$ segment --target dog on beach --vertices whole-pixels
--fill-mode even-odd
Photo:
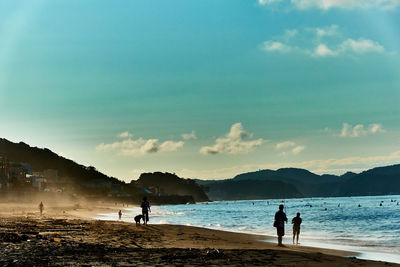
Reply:
[[[142,219],[143,221],[143,216],[142,215],[138,215],[134,217],[135,223],[136,221],[136,226],[140,225],[140,220]]]

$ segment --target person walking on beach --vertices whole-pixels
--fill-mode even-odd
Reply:
[[[284,225],[286,221],[286,224],[288,220],[284,211],[283,212],[284,206],[282,203],[280,206],[279,204],[279,209],[275,214],[275,216],[274,227],[278,228],[277,229],[278,241],[278,246],[283,246],[282,241],[282,239],[284,235]]]
[[[120,209],[118,213],[119,219],[120,221],[122,216],[122,211]]]
[[[44,207],[43,203],[41,201],[39,205],[40,216],[42,216],[43,211]]]
[[[300,213],[297,213],[297,216],[292,219],[293,229],[293,244],[295,244],[295,236],[297,237],[296,239],[296,243],[297,245],[300,243],[298,243],[300,231],[300,224],[302,223],[302,219],[300,217]]]
[[[141,204],[143,220],[145,225],[147,225],[147,223],[149,220],[149,210],[151,213],[150,205],[148,201],[147,202],[147,197],[143,197],[143,200]]]

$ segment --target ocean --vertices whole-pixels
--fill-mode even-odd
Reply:
[[[291,220],[299,211],[303,220],[300,237],[300,245],[347,250],[360,253],[357,258],[379,260],[400,263],[400,195],[393,195],[389,196],[317,198],[273,199],[247,201],[221,201],[182,205],[173,205],[153,206],[150,215],[150,224],[165,224],[188,225],[237,232],[276,236],[276,230],[273,226],[274,215],[278,208],[279,204],[284,204],[289,223],[285,226],[285,236],[282,243],[292,244],[292,229]],[[131,207],[123,214],[122,221],[133,222],[133,217],[141,212],[139,207]],[[118,214],[100,214],[94,219],[109,220],[118,220]],[[272,242],[266,238],[265,242]]]

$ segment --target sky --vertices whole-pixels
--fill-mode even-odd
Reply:
[[[100,171],[128,182],[139,177],[140,173],[158,171],[175,173],[184,178],[216,179],[229,178],[244,172],[285,167],[305,168],[316,173],[342,174],[348,171],[359,172],[373,167],[400,163],[400,0],[171,0],[167,1],[49,0],[26,1],[7,0],[0,3],[0,136],[14,142],[22,141],[32,146],[44,147],[81,164],[94,166]]]

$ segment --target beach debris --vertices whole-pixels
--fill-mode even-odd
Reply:
[[[62,241],[62,239],[60,238],[53,238],[52,240],[55,242],[61,243]]]
[[[45,236],[38,234],[36,235],[36,239],[47,239]]]
[[[76,231],[82,231],[85,229],[81,228],[62,228],[60,229],[47,229],[44,231],[42,232],[61,232]]]
[[[206,249],[206,257],[209,258],[215,259],[224,257],[223,253],[219,251],[220,250],[213,248],[215,249]]]
[[[40,233],[36,231],[23,231],[25,232],[21,232],[21,234],[30,235],[37,235]]]
[[[26,241],[28,240],[28,236],[24,234],[19,234],[11,232],[4,232],[0,233],[0,242],[10,242],[14,243],[19,242]]]

